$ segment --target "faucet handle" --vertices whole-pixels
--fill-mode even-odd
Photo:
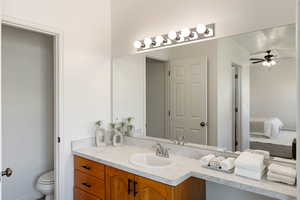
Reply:
[[[165,158],[169,158],[170,157],[169,154],[170,148],[165,148],[164,151],[164,156]]]

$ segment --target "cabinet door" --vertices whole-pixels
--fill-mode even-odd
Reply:
[[[109,167],[107,167],[106,174],[106,200],[134,200],[133,187],[134,179],[134,175],[120,170]]]
[[[145,178],[137,176],[135,176],[135,200],[172,200],[174,199],[173,194],[173,187]]]

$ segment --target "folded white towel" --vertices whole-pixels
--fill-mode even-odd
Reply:
[[[223,160],[225,160],[225,158],[221,156],[217,157],[216,157],[210,160],[212,161],[209,162],[209,166],[211,166],[211,167],[220,169],[221,167],[221,165],[220,165]]]
[[[248,178],[257,180],[261,180],[263,175],[264,175],[265,171],[265,169],[264,169],[260,171],[254,171],[240,168],[236,167],[235,169],[235,173],[236,175]]]
[[[242,152],[239,157],[235,160],[235,166],[240,168],[257,172],[263,171],[261,170],[265,169],[264,160],[264,156],[259,154],[247,152]]]
[[[223,170],[228,171],[234,168],[234,164],[235,158],[228,158],[226,159],[222,161],[221,161],[220,165],[222,169]]]
[[[296,178],[297,174],[296,171],[297,170],[291,167],[285,166],[284,166],[272,163],[268,168],[270,172],[274,173],[275,174],[291,177],[292,178]]]
[[[246,151],[252,153],[260,154],[264,156],[265,159],[269,159],[270,157],[270,152],[262,150],[247,149]]]
[[[208,154],[210,155],[203,156],[200,160],[201,165],[204,166],[208,166],[209,162],[214,158],[216,157],[216,156],[212,154]]]
[[[273,181],[276,182],[285,183],[291,185],[295,185],[296,180],[295,176],[294,178],[278,174],[274,173],[269,171],[267,174],[267,180]]]

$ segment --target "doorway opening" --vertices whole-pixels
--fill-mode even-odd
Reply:
[[[146,130],[147,136],[161,138],[168,138],[169,133],[168,124],[168,116],[169,118],[168,105],[168,62],[150,58],[146,58]]]
[[[1,151],[0,165],[3,170],[2,172],[0,200],[29,199],[62,199],[61,189],[62,185],[61,159],[62,149],[60,148],[62,135],[62,42],[62,33],[55,29],[10,17],[3,17],[1,20],[1,40],[2,44],[1,53],[1,74],[2,78],[1,83],[1,126],[0,143],[2,144]],[[44,195],[49,192],[51,187],[51,195]],[[44,186],[48,186],[46,190]]]

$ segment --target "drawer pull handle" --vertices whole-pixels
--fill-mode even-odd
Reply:
[[[133,181],[130,179],[128,179],[128,194],[130,194],[132,192],[131,185]]]
[[[134,195],[135,197],[138,193],[136,189],[136,185],[138,184],[135,180],[134,182]]]
[[[83,165],[85,166],[83,166],[81,167],[87,170],[90,170],[92,168],[88,166]]]
[[[84,184],[84,186],[89,188],[93,185],[87,183],[82,183],[83,186]]]

